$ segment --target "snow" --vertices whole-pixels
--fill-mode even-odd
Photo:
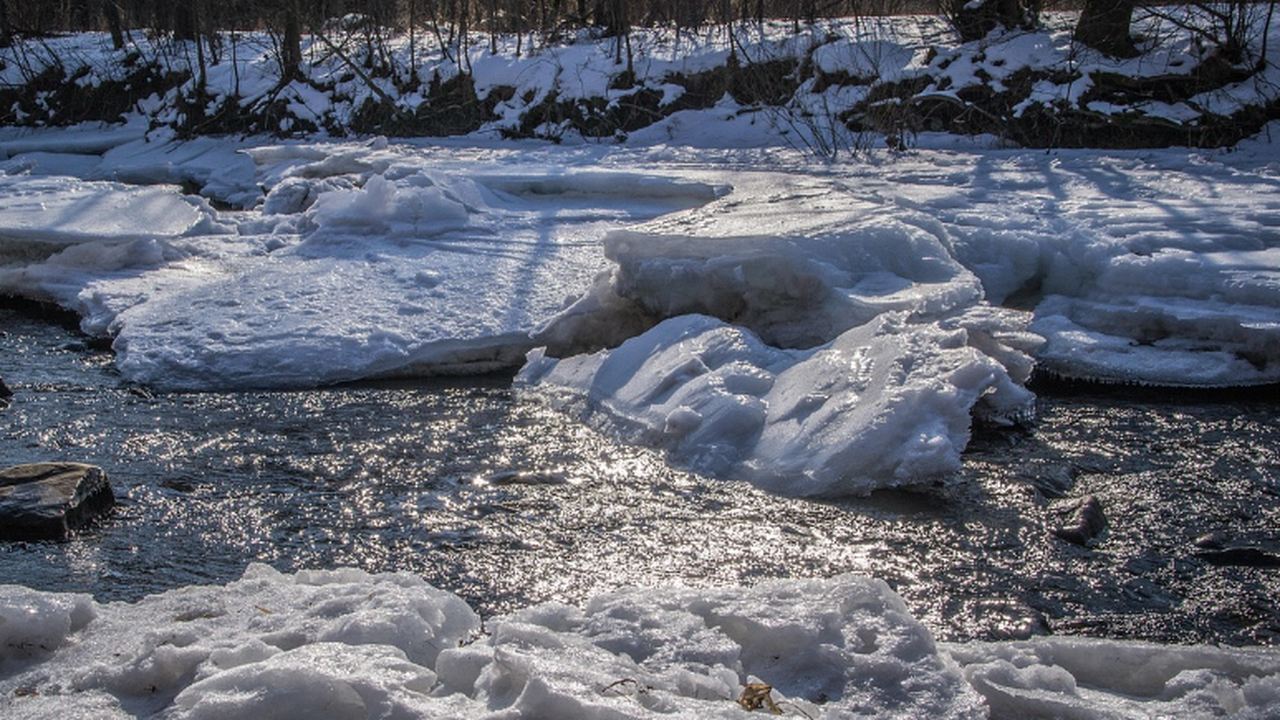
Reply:
[[[137,603],[97,603],[86,596],[35,592],[18,586],[0,586],[0,710],[6,717],[293,718],[439,717],[715,718],[743,716],[736,701],[750,681],[771,685],[770,697],[785,713],[817,718],[870,717],[1022,717],[1138,718],[1155,716],[1263,718],[1280,711],[1280,654],[1273,649],[1237,650],[1070,638],[954,645],[938,644],[883,581],[853,576],[768,582],[746,589],[627,588],[595,597],[581,607],[547,602],[482,622],[459,598],[406,574],[370,575],[352,568],[284,574],[256,564],[226,586],[192,586],[145,598]]]
[[[55,248],[93,241],[180,236],[198,230],[201,223],[211,219],[213,213],[184,197],[173,188],[138,188],[115,183],[86,182],[63,176],[38,178],[19,175],[0,175],[0,191],[5,195],[3,215],[0,219],[0,235],[6,239],[6,246],[21,244],[44,244]]]

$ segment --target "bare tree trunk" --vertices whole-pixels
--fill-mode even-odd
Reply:
[[[199,12],[198,3],[193,0],[183,3],[177,3],[171,11],[173,36],[174,40],[193,40],[198,39]]]
[[[411,84],[416,87],[417,83],[416,79],[417,69],[417,45],[416,28],[418,20],[416,10],[417,0],[408,0],[408,6],[407,10],[408,16],[409,52],[409,76]]]
[[[1138,54],[1130,34],[1130,27],[1135,0],[1086,0],[1074,33],[1075,40],[1113,57],[1132,57]]]
[[[458,59],[459,71],[465,75],[471,75],[471,66],[468,45],[469,24],[471,9],[469,0],[461,0],[459,10],[458,47]]]
[[[173,31],[174,23],[174,5],[168,0],[153,0],[152,7],[153,26],[155,31],[160,34],[168,34]]]
[[[0,0],[0,47],[10,47],[12,44],[12,28],[10,22],[8,11],[7,0]]]
[[[283,22],[281,48],[281,86],[301,77],[302,54],[301,49],[301,14],[296,0],[290,0],[285,4]]]
[[[71,28],[78,32],[84,32],[94,29],[92,21],[92,13],[89,0],[71,0],[69,3],[70,18],[69,19]]]
[[[124,48],[124,38],[123,25],[120,14],[120,9],[113,0],[105,0],[102,4],[102,12],[109,32],[112,40],[113,49],[120,50]]]

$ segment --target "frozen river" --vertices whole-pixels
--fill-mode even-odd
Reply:
[[[459,595],[486,617],[551,599],[574,603],[625,585],[716,587],[853,572],[886,579],[939,639],[996,639],[1047,633],[1136,638],[1179,643],[1274,644],[1280,636],[1280,573],[1265,560],[1280,555],[1280,408],[1273,394],[1100,393],[1041,392],[1034,430],[980,433],[965,454],[959,482],[836,502],[787,499],[736,483],[671,470],[654,451],[621,445],[540,405],[513,401],[509,378],[364,384],[306,392],[146,393],[120,379],[109,353],[87,347],[83,337],[28,315],[0,310],[6,379],[17,395],[0,416],[0,457],[9,463],[50,459],[81,460],[106,467],[121,502],[110,521],[68,543],[0,544],[5,580],[44,590],[87,592],[102,600],[128,600],[190,584],[224,584],[258,560],[282,570],[352,566],[375,572],[405,569]],[[1111,525],[1090,550],[1055,537],[1061,506],[1087,494],[1099,498]],[[1252,548],[1263,553],[1222,553],[1222,549]]]

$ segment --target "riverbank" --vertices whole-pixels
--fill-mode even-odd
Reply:
[[[132,33],[126,46],[114,50],[106,33],[47,37],[0,50],[0,124],[17,127],[70,126],[86,122],[135,123],[189,137],[221,134],[329,138],[369,135],[538,139],[561,142],[743,144],[780,142],[828,159],[873,148],[914,148],[922,132],[980,136],[1005,146],[1122,148],[1233,145],[1277,117],[1277,71],[1256,53],[1277,45],[1262,23],[1242,29],[1246,50],[1233,60],[1206,40],[1217,30],[1201,27],[1206,17],[1179,22],[1176,8],[1139,20],[1134,28],[1141,52],[1133,58],[1112,59],[1073,41],[1074,13],[1045,13],[1036,29],[997,30],[979,41],[961,42],[944,18],[933,16],[867,17],[799,24],[769,21],[699,29],[635,29],[627,38],[625,63],[618,38],[588,28],[547,41],[537,36],[475,36],[463,47],[350,23],[306,39],[297,76],[280,79],[279,44],[266,33],[228,32],[202,53],[191,43]]]

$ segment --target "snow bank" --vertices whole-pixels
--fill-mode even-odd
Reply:
[[[407,708],[437,682],[431,668],[442,650],[471,639],[480,621],[461,600],[408,575],[369,575],[353,570],[303,572],[286,577],[264,566],[252,566],[241,580],[224,587],[188,587],[145,599],[135,605],[93,603],[85,597],[39,593],[15,586],[0,586],[0,606],[21,611],[21,625],[11,609],[4,625],[31,636],[31,628],[45,629],[40,648],[9,642],[2,647],[9,672],[0,682],[4,690],[0,705],[7,717],[54,717],[91,708],[102,717],[158,716],[170,712],[180,717],[305,717],[320,710],[325,717],[373,717]]]
[[[255,564],[240,580],[221,587],[185,587],[129,604],[98,604],[87,598],[0,585],[0,713],[15,719],[91,716],[98,718],[505,718],[509,717],[674,718],[743,717],[737,701],[748,682],[770,685],[769,699],[786,714],[813,718],[886,717],[933,718],[1222,716],[1267,718],[1280,709],[1280,655],[1273,650],[1233,650],[1063,638],[938,646],[883,581],[855,577],[767,582],[752,588],[622,590],[596,597],[580,608],[549,602],[481,623],[460,599],[405,574],[370,575],[355,570],[305,571],[289,576]]]

